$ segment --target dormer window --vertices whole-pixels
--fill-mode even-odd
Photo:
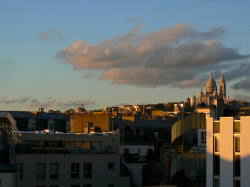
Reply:
[[[71,130],[71,121],[69,119],[66,123],[66,132],[70,132]]]
[[[36,123],[34,119],[32,119],[29,121],[28,130],[30,131],[34,131],[36,128]]]
[[[51,130],[55,130],[55,121],[53,120],[49,120],[48,125],[48,129]]]

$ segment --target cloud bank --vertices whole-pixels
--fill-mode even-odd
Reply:
[[[211,28],[206,31],[198,31],[194,26],[182,23],[174,25],[172,28],[165,28],[146,34],[139,34],[143,28],[144,24],[139,24],[127,33],[113,38],[108,39],[97,44],[88,44],[83,40],[79,40],[73,43],[72,46],[65,48],[57,53],[57,57],[73,65],[74,69],[79,70],[101,71],[99,78],[101,80],[111,80],[113,84],[129,84],[137,86],[150,87],[154,87],[164,85],[183,88],[192,87],[200,87],[207,80],[208,76],[203,77],[210,72],[222,69],[226,72],[234,72],[232,64],[236,68],[241,66],[243,60],[245,60],[250,56],[240,54],[237,49],[226,46],[220,41],[229,35],[225,27],[221,26]],[[239,77],[249,76],[246,71]],[[87,75],[83,78],[90,78],[93,76]],[[249,67],[249,62],[245,62]]]

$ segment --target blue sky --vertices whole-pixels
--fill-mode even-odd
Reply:
[[[107,0],[103,1],[91,0],[52,0],[34,1],[30,0],[17,1],[0,1],[0,82],[1,86],[0,99],[0,110],[36,110],[41,107],[64,110],[70,108],[74,108],[79,104],[85,103],[86,109],[95,109],[122,104],[141,104],[167,102],[184,100],[194,94],[197,96],[201,87],[205,88],[211,70],[218,85],[221,72],[223,72],[227,83],[227,94],[233,99],[238,95],[244,99],[249,100],[250,80],[250,66],[249,62],[250,40],[249,34],[250,28],[249,13],[250,2],[246,0],[163,0],[159,1],[145,0],[131,0],[123,1]],[[232,88],[234,84],[238,84],[238,91]]]

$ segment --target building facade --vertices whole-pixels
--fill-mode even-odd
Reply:
[[[20,186],[30,186],[57,187],[61,186],[82,187],[95,187],[104,186],[108,187],[123,186],[125,187],[130,186],[130,173],[125,163],[121,160],[119,150],[119,144],[120,138],[119,134],[100,133],[96,134],[64,133],[50,135],[52,134],[27,133],[13,132],[13,137],[16,142],[20,142],[16,146],[16,157],[19,168],[19,182]]]
[[[225,186],[230,187],[244,187],[249,186],[250,182],[250,171],[249,167],[250,159],[250,149],[249,145],[250,137],[250,116],[244,116],[237,120],[232,117],[221,117],[220,120],[213,120],[213,118],[207,118],[206,137],[207,146],[206,151],[206,187],[216,187],[218,186],[223,187]]]

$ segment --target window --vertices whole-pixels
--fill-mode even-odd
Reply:
[[[124,155],[130,154],[129,153],[129,149],[128,148],[124,148],[124,152],[123,150]]]
[[[79,178],[79,173],[80,173],[79,169],[80,165],[79,163],[72,163],[71,166],[71,178]]]
[[[51,163],[50,166],[50,178],[53,179],[57,179],[58,178],[59,168],[59,164],[57,163]]]
[[[213,186],[216,187],[220,187],[220,180],[218,179],[213,179]]]
[[[84,163],[84,169],[83,167],[84,171],[84,178],[91,178],[92,176],[92,163]]]
[[[214,175],[220,175],[220,155],[214,155],[213,164],[214,167],[213,168],[214,172],[213,170]]]
[[[114,187],[114,184],[108,184],[108,187]]]
[[[19,174],[19,178],[22,182],[23,178],[23,163],[19,163],[18,166]]]
[[[92,184],[84,184],[83,187],[92,187]]]
[[[240,187],[240,180],[234,180],[234,187]]]
[[[55,124],[54,120],[50,120],[48,123],[48,129],[50,130],[54,130],[55,126],[54,128]]]
[[[45,179],[45,167],[46,167],[45,163],[38,163],[36,166],[36,178],[39,179]]]
[[[29,122],[29,124],[28,128],[30,131],[34,131],[36,129],[36,125],[35,120],[31,119]]]
[[[239,136],[235,136],[234,139],[235,148],[235,152],[240,152],[240,137]]]
[[[235,133],[239,133],[240,131],[240,121],[234,121],[234,131]]]
[[[214,136],[214,152],[220,152],[220,137],[218,136]]]
[[[112,172],[114,169],[114,163],[113,162],[109,162],[108,165],[108,171]]]
[[[92,122],[88,122],[88,128],[90,128],[94,126],[94,123]]]
[[[240,155],[235,155],[234,158],[234,176],[240,176]]]
[[[216,133],[220,132],[220,122],[216,121],[218,122],[214,122],[214,130],[213,128],[214,133]]]
[[[67,121],[66,126],[66,132],[70,132],[71,130],[71,125],[70,121]]]
[[[201,144],[204,144],[202,145],[206,144],[206,132],[201,132]]]

